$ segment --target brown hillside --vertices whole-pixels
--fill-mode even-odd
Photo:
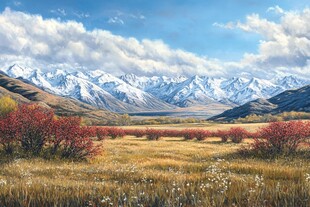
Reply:
[[[32,85],[17,79],[11,78],[5,75],[0,74],[0,96],[9,95],[15,100],[20,103],[37,103],[45,105],[50,107],[54,109],[56,114],[61,115],[67,115],[80,116],[91,120],[96,122],[100,122],[104,123],[110,120],[114,120],[118,115],[109,111],[101,110],[89,105],[73,99],[59,96],[51,94],[40,89]]]

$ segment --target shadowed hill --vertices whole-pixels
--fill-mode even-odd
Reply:
[[[230,121],[239,118],[243,118],[251,114],[261,115],[269,113],[270,114],[276,114],[284,112],[295,111],[306,112],[310,112],[310,84],[299,89],[292,90],[288,90],[280,94],[269,99],[258,99],[247,103],[243,105],[226,111],[214,117],[210,118],[210,120],[225,121]]]

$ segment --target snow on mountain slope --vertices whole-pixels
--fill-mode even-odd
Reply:
[[[80,77],[83,76],[83,78],[95,84],[112,95],[119,100],[123,102],[140,108],[140,110],[165,110],[175,108],[175,107],[163,101],[158,99],[152,95],[128,84],[122,80],[110,74],[104,72],[98,71],[92,71],[94,72],[86,73],[78,72]]]
[[[14,65],[2,71],[14,78],[21,77],[46,90],[59,95],[69,96],[96,106],[118,112],[149,111],[170,110],[176,106],[183,107],[205,105],[216,103],[232,106],[236,105],[240,105],[258,98],[269,98],[278,94],[288,89],[299,88],[310,83],[310,81],[292,76],[287,76],[280,78],[269,80],[254,78],[246,79],[248,78],[235,77],[227,79],[223,78],[212,78],[204,76],[195,76],[188,78],[182,76],[170,78],[165,76],[141,77],[132,74],[128,74],[118,77],[112,75],[100,70],[81,72],[83,71],[68,72],[64,70],[57,70],[50,72],[44,73],[39,70],[17,65]]]
[[[281,79],[278,79],[274,82],[278,85],[286,89],[296,89],[304,86],[308,84],[310,84],[310,81],[300,78],[295,77],[291,75],[290,76],[286,76]]]
[[[123,103],[117,99],[107,92],[96,85],[84,79],[75,76],[71,74],[66,74],[61,83],[57,85],[53,85],[54,91],[61,91],[62,95],[73,97],[77,99],[90,104],[98,107],[107,109],[111,111],[118,112],[123,112],[127,111],[136,110],[136,108],[129,105]]]
[[[160,88],[164,87],[170,83],[179,83],[184,81],[188,79],[184,76],[181,76],[173,78],[168,77],[164,76],[158,77],[160,76],[146,77],[145,76],[139,77],[133,74],[125,74],[127,75],[120,76],[120,79],[134,87],[141,89],[145,91],[149,91],[156,88]]]
[[[310,82],[294,77],[285,77],[280,80],[266,80],[255,78],[249,79],[234,77],[229,79],[194,76],[182,82],[166,82],[164,86],[159,87],[149,88],[148,91],[159,98],[169,103],[183,107],[200,104],[201,105],[208,104],[213,101],[229,105],[240,105],[258,98],[269,98],[291,88],[298,88],[303,86]]]
[[[166,101],[173,104],[183,107],[189,106],[193,104],[205,104],[214,103],[223,93],[218,87],[219,83],[220,85],[220,81],[221,80],[212,78],[195,76],[182,82],[174,86],[175,89],[170,95],[166,97]]]
[[[79,71],[77,72],[70,73],[63,71],[57,70],[53,72],[43,73],[39,70],[28,68],[25,71],[22,66],[15,65],[3,72],[5,72],[12,77],[16,78],[21,77],[29,81],[38,86],[58,95],[69,96],[98,107],[107,109],[116,112],[140,111],[155,110],[163,110],[175,108],[175,107],[163,101],[159,100],[155,97],[139,89],[133,87],[116,77],[101,71],[92,71],[88,73]]]
[[[137,108],[123,103],[104,90],[92,83],[78,76],[73,75],[64,71],[58,70],[53,72],[43,73],[39,70],[33,70],[32,68],[31,74],[29,67],[27,73],[22,73],[21,66],[15,65],[5,72],[12,77],[16,78],[20,77],[27,80],[40,87],[55,94],[65,96],[71,97],[84,102],[100,108],[104,108],[116,112],[120,112],[133,111],[138,110]]]
[[[278,86],[267,80],[263,80],[255,78],[253,78],[246,82],[242,85],[240,83],[240,88],[233,93],[229,98],[229,100],[239,105],[260,98],[268,98],[283,91],[284,89]]]

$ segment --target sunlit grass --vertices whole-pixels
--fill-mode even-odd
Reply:
[[[6,162],[5,158],[2,158],[0,173],[0,206],[310,206],[310,164],[308,160],[300,157],[280,158],[273,160],[266,160],[250,158],[243,158],[235,153],[242,145],[246,145],[252,140],[245,140],[243,144],[223,143],[217,138],[212,138],[202,142],[194,141],[185,141],[181,138],[164,138],[159,141],[148,141],[144,138],[125,137],[124,139],[104,140],[103,153],[99,156],[86,162],[75,162],[52,160],[33,159],[29,160],[21,159]]]
[[[247,130],[252,132],[259,128],[268,125],[265,123],[254,123],[234,124],[225,124],[209,122],[205,122],[207,123],[193,123],[175,124],[171,124],[151,125],[142,125],[136,126],[138,125],[130,126],[125,126],[122,128],[129,129],[146,128],[165,129],[178,129],[180,130],[188,128],[195,128],[209,130],[213,130],[215,131],[219,129],[223,130],[227,130],[231,128],[232,127],[241,127]]]

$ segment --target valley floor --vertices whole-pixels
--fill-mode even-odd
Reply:
[[[185,141],[180,138],[164,138],[159,141],[148,141],[144,138],[136,138],[128,136],[122,139],[104,140],[101,155],[87,162],[51,161],[40,159],[17,159],[10,161],[2,157],[0,164],[0,206],[300,206],[310,206],[310,169],[309,156],[305,157],[279,158],[275,160],[265,160],[241,157],[235,153],[237,149],[248,144],[251,140],[245,140],[243,144],[223,143],[217,138],[212,138],[202,142],[194,141]],[[253,131],[259,124],[242,126]],[[204,126],[197,126],[209,129],[215,129],[216,125]],[[180,125],[176,126],[172,125],[166,127],[183,128]]]
[[[161,129],[173,129],[180,130],[189,128],[202,129],[206,130],[215,131],[219,129],[222,130],[227,130],[231,128],[232,127],[241,127],[249,131],[253,132],[261,127],[262,127],[267,125],[267,123],[254,123],[230,124],[224,124],[213,122],[208,122],[204,123],[193,123],[175,124],[171,124],[151,125],[141,125],[125,126],[121,128],[128,129],[144,129],[148,128]]]

